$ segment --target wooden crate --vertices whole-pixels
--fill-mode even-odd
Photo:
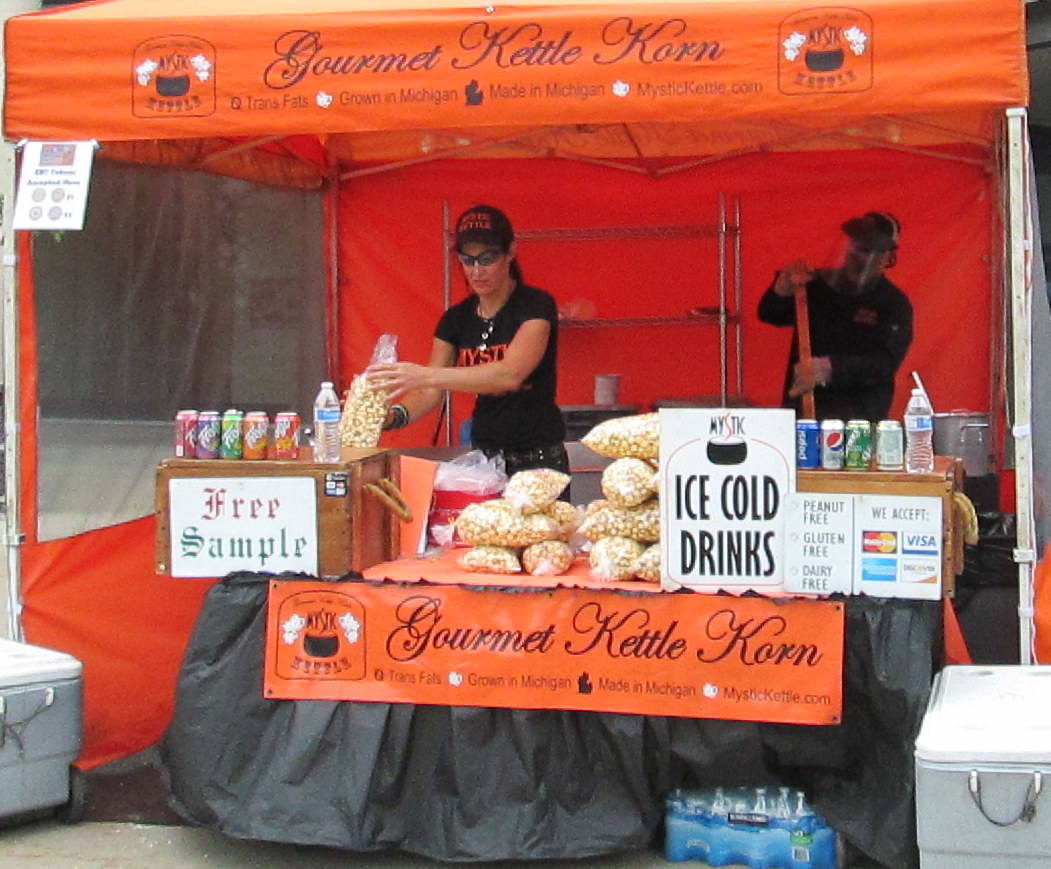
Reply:
[[[220,460],[166,459],[158,466],[156,480],[156,566],[159,573],[169,573],[172,547],[169,505],[169,481],[180,476],[200,479],[249,476],[311,478],[315,483],[317,522],[317,540],[321,577],[338,576],[396,558],[399,554],[401,521],[364,487],[385,478],[398,484],[400,462],[392,451],[344,448],[340,463],[320,464],[306,458],[298,460]],[[259,564],[249,561],[243,569],[258,570]]]
[[[961,459],[936,455],[934,472],[919,474],[902,471],[863,471],[797,470],[797,490],[803,492],[884,495],[902,495],[939,497],[942,501],[942,587],[944,596],[953,597],[955,587],[955,576],[963,571],[963,533],[955,506],[954,492],[963,492],[963,467]]]

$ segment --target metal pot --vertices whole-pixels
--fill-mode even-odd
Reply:
[[[962,459],[967,477],[985,476],[992,473],[990,417],[988,413],[958,410],[934,414],[934,449],[937,455],[952,456]]]

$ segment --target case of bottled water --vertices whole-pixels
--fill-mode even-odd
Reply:
[[[806,803],[803,792],[784,787],[720,788],[705,790],[675,790],[666,799],[666,856],[669,861],[699,860],[713,866],[746,866],[750,869],[838,869],[836,833]]]

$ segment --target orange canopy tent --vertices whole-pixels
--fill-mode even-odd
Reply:
[[[744,296],[731,304],[745,352],[732,367],[745,395],[757,404],[777,403],[788,337],[755,323],[754,304],[775,269],[801,252],[819,259],[842,220],[871,209],[894,211],[906,229],[896,279],[913,297],[920,334],[901,374],[898,414],[910,370],[919,370],[941,406],[1003,412],[1007,393],[1007,338],[1014,328],[1016,398],[1028,396],[1024,333],[1028,296],[1024,112],[1027,96],[1023,3],[998,0],[874,0],[848,7],[756,0],[458,4],[442,0],[301,3],[143,0],[95,0],[81,5],[17,16],[6,22],[5,139],[97,140],[101,159],[213,173],[285,188],[320,191],[328,200],[328,373],[343,382],[365,365],[376,337],[396,324],[405,358],[425,359],[434,321],[447,300],[438,288],[448,264],[439,202],[456,207],[496,199],[522,230],[672,225],[731,221],[744,249],[734,268]],[[151,518],[58,541],[36,539],[34,438],[36,353],[29,263],[22,262],[18,300],[21,387],[6,394],[20,414],[20,522],[28,539],[15,555],[26,638],[66,649],[85,660],[88,719],[84,764],[97,763],[151,744],[166,724],[181,647],[203,589],[154,574]],[[553,290],[561,306],[589,300],[604,319],[632,323],[710,303],[711,270],[698,265],[689,239],[660,240],[664,247],[632,247],[631,233],[610,232],[602,243],[567,254],[524,239],[521,253],[532,283]],[[561,404],[588,403],[595,370],[620,370],[626,403],[713,390],[719,352],[713,334],[644,322],[631,330],[563,329],[559,394]],[[1023,530],[1031,474],[1026,451],[1016,447]],[[156,687],[141,687],[141,647],[149,647]],[[394,447],[427,442],[429,432],[409,430],[390,437]],[[107,700],[135,695],[132,713],[116,715]],[[117,596],[122,610],[120,648],[110,642]],[[716,211],[724,193],[741,204],[743,216]]]

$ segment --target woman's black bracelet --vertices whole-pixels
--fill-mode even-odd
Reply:
[[[384,429],[391,430],[404,428],[408,425],[410,420],[407,408],[402,404],[395,404],[390,407],[391,413],[391,417]]]

